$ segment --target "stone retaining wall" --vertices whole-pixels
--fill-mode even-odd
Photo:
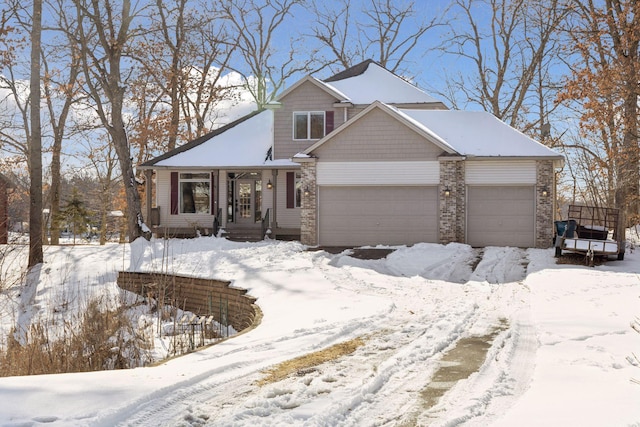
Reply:
[[[117,283],[122,288],[146,297],[149,296],[158,298],[164,295],[165,304],[174,305],[181,309],[192,312],[199,316],[212,315],[217,322],[222,323],[220,305],[221,301],[226,306],[228,300],[228,307],[227,322],[238,332],[258,324],[263,316],[259,307],[255,304],[256,298],[246,294],[247,290],[230,286],[230,282],[211,279],[206,279],[171,275],[159,273],[119,272]]]

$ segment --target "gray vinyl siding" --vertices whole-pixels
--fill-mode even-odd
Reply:
[[[298,153],[303,151],[318,140],[298,141],[293,140],[293,112],[318,111],[334,111],[334,129],[343,123],[343,108],[333,108],[333,105],[337,100],[326,92],[310,82],[305,82],[281,100],[282,106],[274,111],[274,159],[282,159],[289,158]]]
[[[467,243],[474,247],[487,246],[500,246],[531,247],[535,246],[535,209],[534,186],[505,186],[468,186],[467,191]]]
[[[287,198],[286,189],[286,176],[288,171],[282,170],[278,172],[277,185],[277,225],[281,228],[300,228],[301,224],[301,219],[300,215],[301,211],[300,207],[287,208],[286,202]]]
[[[354,246],[383,244],[387,245],[410,244],[421,242],[437,243],[438,239],[438,198],[436,186],[393,186],[389,187],[363,186],[346,187],[320,186],[319,191],[319,244],[325,246]]]
[[[339,162],[360,161],[413,161],[436,160],[444,151],[428,141],[422,136],[386,113],[378,109],[374,109],[329,140],[317,149],[315,153],[321,161]]]

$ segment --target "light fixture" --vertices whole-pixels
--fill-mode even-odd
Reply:
[[[307,196],[311,195],[310,194],[310,191],[308,187],[306,187],[304,191],[304,195]]]
[[[547,186],[543,187],[542,191],[542,195],[543,197],[547,197],[549,194],[547,187],[545,187]]]
[[[444,190],[444,195],[445,197],[449,197],[451,193],[449,188],[447,186]]]
[[[273,187],[273,185],[270,179],[269,180],[266,186],[267,188],[267,189],[271,190]]]

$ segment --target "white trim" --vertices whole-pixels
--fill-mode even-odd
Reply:
[[[471,161],[467,160],[465,163],[465,183],[471,185],[536,185],[536,162],[531,160],[512,160],[500,161],[502,160]]]
[[[414,162],[317,162],[317,185],[368,185],[438,185],[440,181],[440,161],[416,161]]]
[[[187,217],[198,215],[215,215],[211,211],[211,199],[212,195],[211,182],[211,173],[199,171],[196,172],[180,171],[178,173],[178,213]],[[184,212],[185,202],[183,199],[184,195],[182,184],[185,183],[202,183],[206,184],[208,191],[208,200],[206,212],[198,212],[195,199],[193,201],[195,212]],[[202,177],[183,177],[183,175],[206,175],[206,178]]]

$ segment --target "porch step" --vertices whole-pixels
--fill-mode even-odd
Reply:
[[[224,230],[223,236],[232,241],[245,242],[257,242],[263,240],[263,236],[261,234],[261,228],[229,228]]]

